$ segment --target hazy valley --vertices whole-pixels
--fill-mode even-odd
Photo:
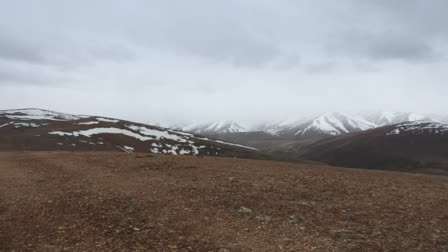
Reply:
[[[98,251],[167,252],[347,252],[448,252],[448,243],[448,49],[448,1],[444,0],[351,0],[203,1],[101,1],[13,0],[0,4],[0,252],[94,252]]]

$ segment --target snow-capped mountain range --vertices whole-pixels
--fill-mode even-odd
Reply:
[[[440,117],[423,115],[414,113],[400,112],[379,112],[354,115],[336,112],[331,113],[325,113],[307,117],[299,118],[295,118],[279,121],[266,123],[251,127],[247,126],[235,121],[221,121],[206,123],[198,123],[177,127],[176,128],[186,132],[202,135],[211,136],[243,132],[247,132],[262,131],[275,136],[288,137],[311,137],[332,136],[368,130],[388,125],[393,125],[411,122],[441,122]],[[90,117],[81,115],[73,115],[38,109],[28,109],[24,110],[15,110],[1,111],[0,115],[4,116],[15,121],[14,128],[35,126],[31,120],[64,121],[71,121],[82,120]],[[102,122],[115,123],[120,120],[99,117],[95,117],[95,121],[83,122],[79,124],[98,124]],[[8,125],[0,125],[0,127],[5,127]]]
[[[288,124],[284,122],[280,123],[281,127],[277,127],[274,123],[274,127],[269,127],[264,131],[281,136],[299,136],[304,137],[304,136],[327,135],[335,136],[340,134],[366,130],[376,127],[376,125],[358,116],[351,116],[346,114],[334,112],[336,113],[327,113],[292,122]]]
[[[264,123],[252,127],[244,126],[240,123],[233,121],[220,121],[208,123],[197,123],[186,125],[180,128],[184,131],[200,134],[209,135],[214,135],[232,133],[262,131],[274,135],[288,137],[304,137],[327,136],[334,136],[342,134],[363,131],[388,125],[392,125],[406,122],[423,121],[441,121],[435,117],[407,112],[384,112],[366,113],[354,115],[336,112],[326,113],[300,118],[291,118],[286,120]]]

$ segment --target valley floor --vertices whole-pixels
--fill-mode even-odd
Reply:
[[[448,177],[328,167],[305,164],[225,158],[173,156],[95,152],[1,152],[0,160],[0,251],[237,251],[448,251]]]

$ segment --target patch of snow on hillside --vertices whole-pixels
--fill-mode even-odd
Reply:
[[[68,132],[54,131],[48,133],[51,134],[62,136],[78,136],[80,135],[89,137],[93,135],[100,134],[121,134],[135,138],[141,141],[154,140],[154,137],[149,137],[140,135],[131,131],[117,128],[93,128],[91,129],[72,132]]]
[[[33,123],[15,122],[17,123],[14,123],[15,128],[26,127],[30,127],[35,128],[40,126],[39,124]]]
[[[92,121],[88,122],[81,122],[77,124],[79,125],[92,125],[99,124],[99,122],[97,121]]]
[[[132,150],[127,146],[122,147],[117,145],[116,147],[122,150],[127,153],[132,153],[133,148],[131,146]]]
[[[67,132],[57,131],[54,131],[47,133],[53,135],[66,136],[79,136],[79,133],[77,132]]]
[[[404,133],[409,133],[417,135],[422,134],[428,134],[443,135],[448,134],[448,123],[442,123],[430,121],[416,121],[412,122],[408,122],[396,125],[395,129],[391,131],[386,133],[386,135],[398,135]]]
[[[160,148],[164,147],[159,143],[152,143],[151,146],[153,147]]]
[[[172,146],[171,147],[170,145],[171,149],[164,149],[161,151],[165,154],[167,154],[178,155],[177,150],[180,148],[176,145]]]
[[[15,122],[8,122],[10,123],[6,123],[2,125],[0,125],[0,129],[1,128],[14,123]]]
[[[158,149],[156,148],[152,148],[149,150],[153,153],[157,153],[156,154],[160,153]]]
[[[219,140],[214,140],[206,138],[198,138],[198,139],[207,141],[212,142],[220,143],[226,145],[230,145],[244,148],[259,151],[258,149],[251,147],[238,144],[237,144],[226,142]]]
[[[82,130],[84,131],[79,131],[79,134],[82,135],[90,137],[91,135],[102,134],[121,134],[135,138],[141,141],[153,140],[155,138],[151,137],[143,136],[127,130],[116,128],[92,128],[94,129]]]
[[[119,120],[113,119],[104,118],[100,117],[97,117],[96,120],[104,122],[116,123],[120,121]]]
[[[153,136],[157,139],[161,139],[162,138],[171,140],[179,142],[186,142],[188,141],[184,138],[174,134],[171,134],[167,131],[163,131],[151,129],[149,129],[143,126],[130,125],[126,125],[126,127],[138,132],[143,135],[148,136]]]
[[[387,133],[385,134],[387,135],[396,135],[400,134],[400,129],[395,129],[391,131]]]
[[[191,153],[191,151],[190,150],[182,149],[179,151],[180,156],[181,155],[187,155]]]
[[[170,130],[170,132],[172,132],[176,134],[182,135],[190,137],[193,137],[194,135],[190,133],[180,131],[174,130]]]
[[[199,148],[201,147],[197,147],[193,145],[192,144],[193,153],[194,155],[198,155],[199,153]]]
[[[134,148],[129,146],[122,146],[126,149],[129,150],[134,151]]]

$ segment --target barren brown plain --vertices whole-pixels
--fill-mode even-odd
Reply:
[[[0,251],[231,251],[448,251],[448,177],[392,172],[351,169],[317,165],[229,158],[128,154],[112,152],[0,152]]]

